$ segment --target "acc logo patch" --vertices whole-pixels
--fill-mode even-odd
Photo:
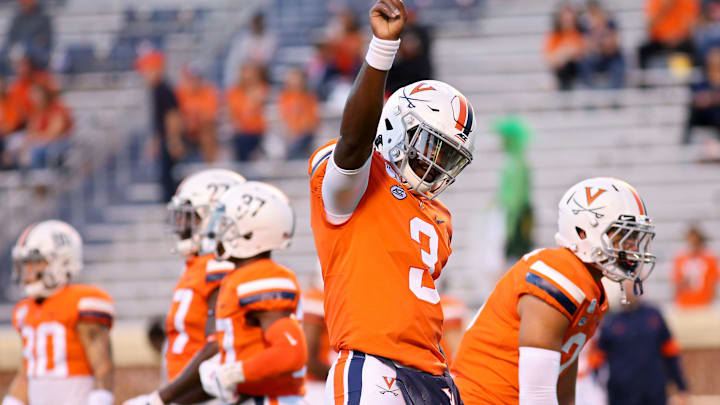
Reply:
[[[397,185],[393,185],[390,189],[391,192],[396,199],[401,200],[405,199],[407,197],[407,193],[406,192],[401,186]]]
[[[398,175],[397,175],[395,171],[391,166],[390,164],[386,162],[385,165],[386,171],[389,176],[397,181],[399,181]]]

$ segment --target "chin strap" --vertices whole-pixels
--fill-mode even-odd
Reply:
[[[639,279],[635,279],[633,285],[633,292],[635,296],[639,296],[644,294],[643,282]],[[626,305],[630,304],[630,302],[627,298],[627,293],[624,286],[623,282],[620,282],[621,298],[621,304]]]
[[[618,284],[620,285],[621,299],[621,304],[624,305],[628,305],[631,303],[630,302],[627,297],[627,293],[625,290],[624,284],[621,282]]]
[[[633,287],[633,291],[636,296],[639,296],[644,294],[643,282],[640,280],[636,279],[634,282]]]

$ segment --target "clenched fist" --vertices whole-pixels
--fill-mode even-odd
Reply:
[[[378,0],[370,11],[370,23],[374,36],[380,39],[387,40],[395,40],[399,39],[403,27],[407,18],[407,12],[402,0]]]

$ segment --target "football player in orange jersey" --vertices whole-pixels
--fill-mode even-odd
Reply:
[[[637,191],[627,183],[613,178],[591,178],[572,186],[559,201],[558,230],[555,238],[559,248],[539,249],[527,254],[505,274],[478,313],[464,336],[452,368],[465,404],[519,404],[523,405],[574,404],[578,354],[592,336],[608,308],[608,301],[600,278],[604,276],[613,281],[632,280],[635,294],[642,294],[642,283],[654,268],[655,258],[650,251],[650,243],[654,236],[654,226]]]
[[[69,283],[82,269],[82,240],[77,231],[67,223],[56,220],[48,220],[29,226],[21,235],[12,251],[15,268],[15,274],[23,285],[26,297],[17,304],[13,313],[13,325],[21,336],[23,345],[23,362],[1,405],[74,405],[78,404],[99,405],[112,405],[114,401],[113,391],[113,366],[109,333],[115,312],[112,299],[106,292],[96,287]]]
[[[208,169],[188,176],[180,185],[168,205],[173,234],[177,237],[175,250],[186,258],[186,267],[176,285],[170,310],[166,319],[166,329],[168,338],[165,360],[167,376],[170,381],[157,391],[125,401],[125,405],[163,405],[179,399],[179,392],[185,392],[185,387],[200,384],[197,368],[202,361],[218,353],[217,342],[207,342],[206,337],[214,333],[214,307],[222,278],[234,267],[231,263],[218,261],[214,257],[214,241],[204,234],[209,224],[211,214],[221,196],[232,186],[246,182],[242,176],[232,171],[223,169]]]
[[[216,306],[217,340],[220,346],[220,353],[200,365],[201,382],[204,391],[226,403],[246,402],[250,404],[296,404],[303,400],[307,356],[306,341],[297,316],[300,290],[296,277],[292,271],[274,262],[270,257],[272,251],[288,248],[294,231],[294,214],[287,198],[280,190],[268,184],[257,182],[249,182],[231,188],[220,200],[216,212],[217,258],[234,263],[235,269],[223,280]]]
[[[378,0],[369,12],[374,36],[343,113],[339,139],[318,150],[311,158],[308,170],[310,177],[311,223],[325,283],[324,307],[331,345],[340,353],[329,374],[326,389],[326,404],[365,404],[458,403],[456,388],[447,370],[446,359],[440,349],[443,314],[434,280],[438,278],[450,254],[451,224],[449,211],[436,198],[471,161],[476,127],[472,106],[462,94],[446,83],[430,80],[418,82],[397,90],[383,106],[386,77],[398,48],[407,13],[401,0]]]

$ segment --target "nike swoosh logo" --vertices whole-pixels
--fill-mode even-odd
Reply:
[[[288,340],[289,342],[292,346],[296,346],[298,342],[298,341],[291,336],[288,332],[285,332],[285,336]]]

